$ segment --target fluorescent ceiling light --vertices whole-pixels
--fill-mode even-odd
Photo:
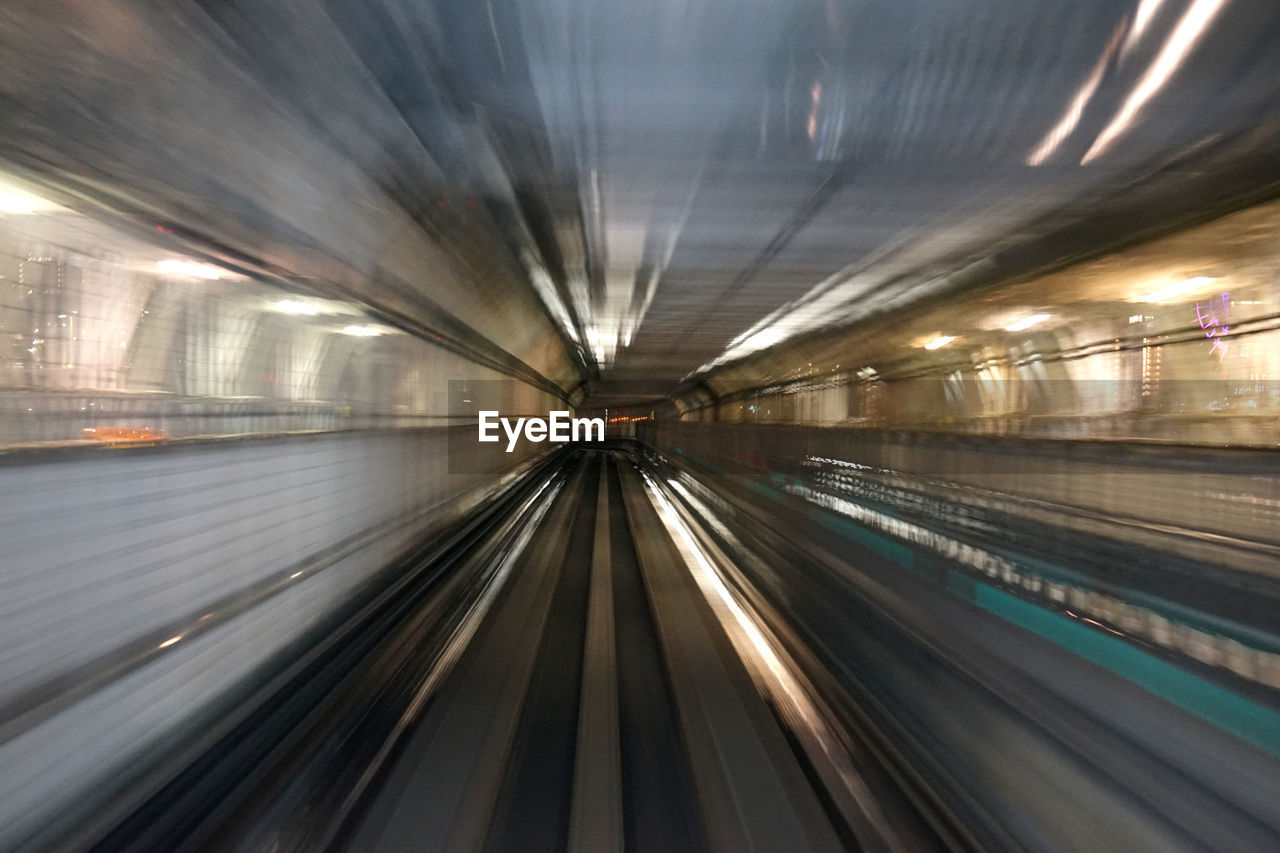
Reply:
[[[1005,327],[1005,331],[1014,332],[1023,331],[1036,325],[1050,318],[1050,314],[1041,313],[1031,315],[1020,320]]]
[[[378,336],[384,334],[385,330],[379,327],[373,326],[365,326],[349,325],[341,330],[343,334],[360,337],[369,337]]]
[[[940,336],[931,340],[924,344],[924,348],[928,350],[935,350],[943,347],[949,344],[955,340],[955,336]]]
[[[291,299],[276,301],[273,306],[276,310],[285,313],[313,316],[320,313],[320,309],[315,305],[300,301]]]
[[[45,199],[28,190],[25,183],[13,181],[0,174],[0,213],[9,214],[26,215],[40,213],[66,212],[66,209]]]
[[[1163,4],[1166,0],[1141,0],[1135,13],[1133,23],[1125,40],[1124,49],[1127,53],[1141,38]]]
[[[739,349],[747,353],[753,352],[769,348],[784,340],[787,336],[786,332],[776,326],[760,330],[747,338],[739,345]]]
[[[1039,166],[1049,159],[1076,129],[1085,110],[1102,80],[1117,46],[1119,37],[1124,30],[1123,21],[1113,34],[1104,51],[1087,78],[1077,91],[1059,122],[1045,137],[1037,148],[1028,157],[1026,163],[1031,166]]]
[[[1228,0],[1194,0],[1177,24],[1151,65],[1124,102],[1118,112],[1100,134],[1081,160],[1082,165],[1094,160],[1110,147],[1116,139],[1133,125],[1141,109],[1166,85],[1190,54],[1201,37],[1206,33],[1213,18],[1226,4]]]
[[[10,191],[0,193],[0,212],[11,214],[29,214],[34,213],[39,200],[35,197],[25,193]]]
[[[172,275],[177,275],[211,280],[223,278],[223,270],[213,265],[174,259],[167,259],[158,262],[156,266],[160,271]]]
[[[1196,277],[1173,283],[1141,296],[1139,301],[1148,302],[1163,302],[1202,289],[1213,283],[1215,279],[1203,276]]]

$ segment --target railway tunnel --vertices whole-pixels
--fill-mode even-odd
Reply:
[[[1280,176],[1280,9],[1267,0],[908,3],[879,0],[380,0],[19,2],[0,8],[0,850],[33,851],[596,851],[1266,850],[1280,848]]]

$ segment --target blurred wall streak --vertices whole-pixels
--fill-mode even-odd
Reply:
[[[133,229],[103,209],[14,176],[0,177],[0,538],[4,544],[0,599],[0,847],[9,847],[52,820],[73,821],[161,745],[188,736],[212,702],[251,682],[260,668],[345,603],[409,547],[481,502],[548,446],[524,443],[510,456],[474,442],[474,411],[481,402],[509,414],[532,414],[566,406],[563,394],[512,376],[491,359],[477,360],[453,342],[413,335],[364,305],[318,293],[312,282],[256,274],[184,247],[167,228]]]
[[[474,409],[480,402],[514,416],[567,407],[578,378],[570,328],[551,318],[555,293],[537,294],[526,279],[540,269],[536,250],[498,231],[512,190],[499,171],[478,169],[484,137],[438,119],[453,108],[443,87],[421,88],[412,109],[371,76],[328,11],[308,4],[184,3],[14,3],[0,11],[0,366],[0,822],[0,848],[14,847],[38,828],[72,824],[168,747],[192,735],[216,702],[255,682],[259,669],[333,613],[409,548],[492,495],[549,446],[523,444],[511,455],[474,443]],[[346,60],[291,65],[299,56]]]
[[[658,423],[639,422],[639,435],[668,452],[702,459],[728,474],[749,478],[794,477],[809,480],[822,463],[848,468],[847,476],[876,476],[942,500],[998,507],[1018,515],[1042,515],[1064,530],[1092,530],[1132,544],[1161,542],[1165,548],[1212,563],[1277,576],[1276,559],[1280,554],[1280,483],[1275,476],[1274,451],[1180,447],[1174,456],[1161,447],[1120,442],[1044,440],[868,428],[848,429],[777,424]],[[1233,543],[1252,543],[1262,550],[1228,547]],[[1176,532],[1186,535],[1172,540],[1164,535]],[[1069,551],[1070,535],[1062,543]]]
[[[0,847],[10,848],[32,831],[55,820],[71,825],[160,753],[151,751],[189,735],[213,702],[254,680],[256,671],[392,566],[398,555],[487,498],[516,471],[538,456],[527,442],[500,463],[510,468],[504,478],[464,425],[229,441],[195,442],[121,452],[66,449],[16,451],[0,458],[0,540],[5,544],[0,577],[0,795]],[[459,448],[472,450],[467,460],[458,459]],[[461,429],[468,441],[449,440]]]
[[[542,307],[496,268],[468,270],[467,285],[427,232],[390,214],[371,214],[349,197],[322,253],[280,236],[278,215],[305,229],[303,178],[266,190],[275,208],[254,223],[256,256],[218,246],[215,239],[249,223],[220,206],[208,184],[203,215],[182,222],[131,206],[141,196],[164,206],[149,176],[130,194],[112,180],[105,196],[69,190],[66,176],[13,165],[0,175],[0,616],[0,845],[8,850],[37,829],[79,820],[164,749],[191,736],[214,703],[253,683],[261,669],[387,571],[397,557],[489,497],[550,446],[523,443],[509,456],[474,442],[474,411],[480,403],[512,416],[568,407],[571,371],[562,339],[547,327]],[[247,191],[263,189],[220,159],[207,164]],[[23,32],[0,14],[4,39]],[[74,38],[71,25],[44,35]],[[391,282],[401,273],[414,279],[411,288]],[[452,313],[427,296],[447,298]],[[356,250],[370,253],[352,268]]]

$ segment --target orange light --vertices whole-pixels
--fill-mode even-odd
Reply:
[[[121,446],[133,444],[156,443],[169,440],[168,434],[163,430],[144,427],[138,428],[105,428],[86,428],[81,431],[84,437],[96,440],[108,446]]]

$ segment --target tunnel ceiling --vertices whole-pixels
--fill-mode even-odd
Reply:
[[[1232,205],[1271,186],[1277,174],[1277,127],[1261,123],[1280,100],[1280,57],[1272,49],[1280,18],[1275,0],[1090,0],[1086,2],[842,0],[484,0],[317,2],[268,1],[99,4],[64,2],[5,4],[2,152],[6,158],[147,228],[157,219],[216,255],[258,271],[300,276],[320,291],[356,297],[415,332],[448,336],[517,372],[569,390],[585,377],[595,403],[615,405],[667,396],[725,365],[814,332],[899,319],[958,292],[1025,275]]]

